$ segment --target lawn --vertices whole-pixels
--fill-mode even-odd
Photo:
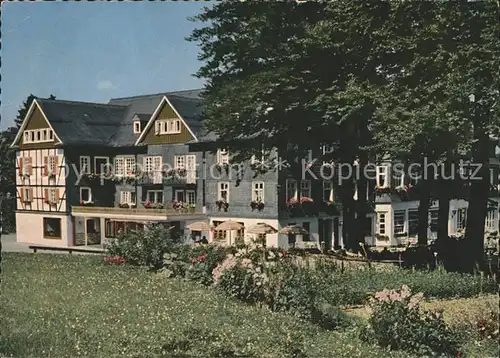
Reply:
[[[123,265],[104,264],[102,256],[6,253],[4,257],[4,264],[0,289],[0,356],[29,357],[62,357],[87,356],[96,357],[129,356],[135,357],[168,356],[233,357],[237,351],[239,356],[254,357],[409,357],[406,353],[388,352],[358,340],[356,324],[341,331],[328,331],[284,313],[275,313],[230,299],[225,298],[209,288],[179,279],[169,279],[162,275],[148,272],[140,268]],[[494,302],[495,296],[490,295],[475,299],[464,300],[462,307],[483,307],[476,302]],[[482,349],[467,344],[471,356],[489,356]],[[353,313],[355,323],[365,319]]]
[[[89,356],[96,357],[127,356],[139,357],[164,355],[169,356],[234,356],[234,351],[257,357],[406,357],[403,353],[389,353],[361,342],[353,329],[341,332],[329,332],[285,314],[272,313],[259,308],[224,298],[209,289],[190,282],[166,278],[134,267],[104,264],[102,257],[89,256],[45,254],[22,254],[6,253],[4,257],[1,288],[0,323],[0,355],[20,357],[60,357]]]

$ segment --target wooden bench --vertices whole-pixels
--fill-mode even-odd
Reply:
[[[35,254],[38,250],[59,251],[67,252],[70,254],[73,252],[92,253],[97,254],[101,254],[105,253],[105,250],[96,248],[94,249],[87,248],[71,247],[62,247],[52,246],[34,245],[30,245],[29,248],[31,251],[32,249]]]

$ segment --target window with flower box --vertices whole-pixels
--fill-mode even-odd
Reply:
[[[252,182],[252,201],[261,202],[263,203],[264,201],[264,186],[265,186],[264,182]]]
[[[218,186],[218,200],[222,200],[228,203],[229,201],[229,182],[220,182]]]
[[[287,179],[286,182],[286,200],[287,202],[291,200],[292,199],[297,199],[298,192],[297,191],[297,181],[293,179]]]
[[[131,191],[121,191],[120,194],[120,204],[136,205],[136,193]]]
[[[300,193],[301,197],[306,197],[310,198],[311,196],[311,181],[309,180],[301,180],[300,185]]]
[[[163,204],[163,191],[159,190],[149,190],[147,193],[147,201],[157,204]]]
[[[86,204],[92,202],[92,199],[91,188],[87,187],[81,187],[80,190],[80,202],[84,204]]]

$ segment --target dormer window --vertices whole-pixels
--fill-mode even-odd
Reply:
[[[180,119],[162,119],[155,122],[155,134],[176,134],[181,133],[181,123]]]
[[[141,132],[141,122],[139,121],[134,121],[133,124],[133,130],[134,134],[140,134]]]
[[[24,143],[34,143],[49,142],[53,141],[54,138],[53,133],[51,129],[37,129],[33,130],[25,130],[24,133]]]

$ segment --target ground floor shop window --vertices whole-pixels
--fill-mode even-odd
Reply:
[[[61,239],[61,219],[57,218],[43,218],[44,238],[51,239]]]

